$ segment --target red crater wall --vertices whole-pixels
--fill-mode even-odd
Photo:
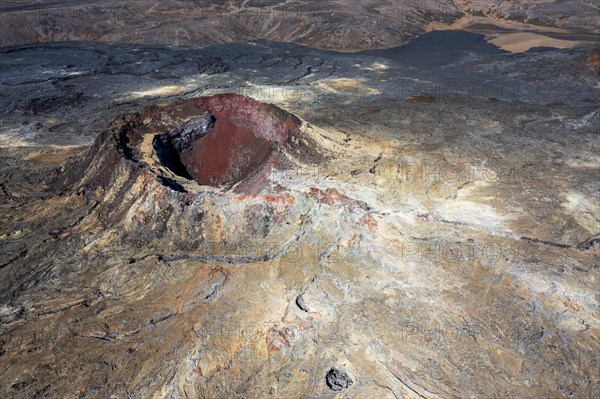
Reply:
[[[179,160],[190,176],[201,184],[218,187],[237,183],[264,166],[274,149],[286,141],[290,132],[299,126],[300,120],[294,116],[270,104],[265,104],[249,98],[233,94],[224,94],[211,97],[200,97],[193,101],[197,115],[210,115],[214,122],[203,132],[195,134],[189,145],[174,150],[178,152]],[[170,132],[172,140],[182,135],[181,131]]]

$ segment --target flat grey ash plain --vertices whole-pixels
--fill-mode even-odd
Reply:
[[[600,396],[598,281],[600,272],[599,133],[600,54],[597,4],[591,1],[443,2],[420,4],[385,1],[323,2],[284,1],[126,2],[4,2],[0,7],[0,121],[0,398],[592,398]]]

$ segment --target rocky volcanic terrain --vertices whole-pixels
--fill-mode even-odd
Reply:
[[[513,1],[491,0],[229,0],[135,0],[94,2],[77,0],[58,1],[22,0],[4,0],[0,6],[0,45],[8,45],[67,40],[105,41],[140,44],[199,45],[239,42],[260,39],[289,42],[318,48],[349,51],[398,46],[431,29],[430,25],[451,27],[457,23],[471,31],[487,33],[490,25],[503,27],[503,33],[524,31],[545,33],[580,40],[597,40],[600,33],[600,4],[595,0],[531,0]]]
[[[400,47],[347,54],[261,40],[204,47],[178,47],[91,42],[49,43],[0,48],[0,396],[4,398],[592,398],[600,396],[600,322],[598,313],[600,265],[598,51],[592,46],[564,49],[535,48],[519,55],[502,51],[474,33],[448,31],[428,33]]]

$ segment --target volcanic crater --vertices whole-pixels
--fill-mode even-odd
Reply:
[[[177,128],[167,133],[156,135],[153,140],[153,147],[161,163],[178,176],[195,180],[202,185],[217,187],[230,187],[246,179],[267,171],[273,160],[273,152],[286,142],[291,131],[299,128],[300,120],[296,117],[279,108],[240,95],[218,95],[213,97],[204,97],[192,100],[190,104],[178,104],[168,110],[170,116],[180,119],[190,114],[189,105],[193,108],[191,112],[194,116]]]
[[[261,221],[254,230],[263,232],[260,236],[266,236],[276,227],[265,206],[256,207],[240,205],[246,197],[275,195],[276,201],[287,199],[271,176],[276,171],[326,162],[328,152],[310,126],[294,115],[276,106],[235,94],[220,94],[215,96],[184,99],[167,105],[148,107],[140,113],[132,113],[117,119],[97,139],[87,153],[64,167],[53,184],[64,192],[76,192],[98,205],[91,211],[106,228],[123,228],[127,231],[125,241],[141,244],[151,237],[173,240],[175,252],[186,251],[187,256],[204,256],[207,247],[220,248],[222,239],[210,233],[226,219],[230,218],[250,227]],[[230,231],[226,240],[233,248],[248,240],[247,233]],[[280,219],[295,218],[299,210],[279,215]]]
[[[59,178],[64,188],[99,186],[109,190],[108,182],[121,161],[126,161],[128,166],[137,165],[154,175],[160,183],[176,191],[185,193],[202,191],[209,187],[248,194],[256,194],[262,190],[284,147],[288,148],[303,146],[303,149],[295,148],[292,156],[311,155],[311,161],[315,160],[316,146],[309,137],[299,140],[289,138],[301,136],[301,119],[278,107],[236,94],[220,94],[210,97],[199,97],[180,101],[161,107],[157,106],[149,107],[141,113],[130,114],[117,119],[105,133],[100,135],[83,160],[73,162]]]

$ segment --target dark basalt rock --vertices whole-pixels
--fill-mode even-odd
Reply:
[[[305,303],[304,299],[302,294],[296,298],[296,304],[299,308],[305,312],[308,312],[309,310]]]
[[[191,147],[195,141],[206,135],[214,126],[216,118],[208,112],[199,117],[193,118],[181,126],[174,135],[170,136],[170,142],[177,151],[180,152]]]
[[[153,147],[161,163],[164,165],[175,174],[186,179],[192,179],[186,168],[182,163],[178,152],[167,134],[167,135],[156,136],[153,140]]]
[[[329,388],[335,391],[339,391],[347,388],[351,386],[354,382],[347,373],[338,369],[333,368],[326,374],[326,382]]]

